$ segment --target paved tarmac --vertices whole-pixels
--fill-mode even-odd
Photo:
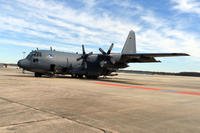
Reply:
[[[172,76],[149,75],[139,74],[122,74],[122,73],[115,77],[96,80],[77,79],[69,78],[71,77],[37,78],[33,77],[31,73],[22,74],[20,70],[13,68],[0,68],[0,133],[57,133],[143,133],[200,133],[200,78],[196,77]]]

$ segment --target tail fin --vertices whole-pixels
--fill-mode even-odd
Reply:
[[[136,44],[135,33],[132,29],[129,33],[129,34],[123,48],[121,53],[124,54],[132,54],[136,53]]]

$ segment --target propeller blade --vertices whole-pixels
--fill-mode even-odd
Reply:
[[[113,48],[114,45],[113,42],[107,52],[107,54],[110,54]]]
[[[82,55],[81,57],[77,58],[77,62],[78,61],[82,59]]]
[[[84,56],[86,52],[85,51],[84,45],[82,45],[82,50]]]
[[[99,51],[104,55],[106,55],[106,53],[103,49],[99,48]]]

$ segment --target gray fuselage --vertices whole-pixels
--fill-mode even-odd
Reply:
[[[105,61],[101,54],[93,54],[87,57],[87,67],[83,69],[83,65],[85,65],[82,60],[76,60],[82,56],[82,54],[70,53],[66,52],[62,52],[51,50],[38,50],[36,51],[32,51],[26,58],[21,60],[18,62],[18,66],[19,66],[25,70],[43,74],[57,73],[58,74],[71,74],[84,75],[99,76],[104,75],[108,75],[113,72],[117,69],[116,65],[106,62]],[[112,56],[112,61],[116,64],[120,59],[121,54],[111,54]]]

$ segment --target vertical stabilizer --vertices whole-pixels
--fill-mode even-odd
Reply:
[[[129,34],[123,48],[121,53],[124,54],[135,54],[136,52],[136,42],[135,33],[132,29],[129,33]]]

